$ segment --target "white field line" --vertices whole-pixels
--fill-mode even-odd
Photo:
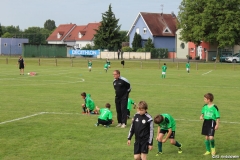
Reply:
[[[213,71],[211,69],[210,71],[202,74],[203,75],[205,75]]]
[[[40,113],[33,114],[28,116],[22,117],[7,121],[1,122],[0,121],[0,125],[3,124],[9,123],[12,122],[18,121],[29,118],[40,115],[44,114],[48,114],[61,115],[83,115],[83,116],[87,114],[74,113],[70,113],[56,112],[38,112]],[[195,122],[199,122],[203,120],[198,120],[182,119],[176,119],[175,120],[180,121],[184,121]],[[240,122],[235,122],[223,121],[219,121],[222,123],[236,124],[240,124]]]

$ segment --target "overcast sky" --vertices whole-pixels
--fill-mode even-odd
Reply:
[[[162,12],[163,7],[163,13],[169,14],[173,11],[177,15],[179,10],[178,8],[182,0],[116,0],[0,0],[0,22],[2,26],[7,26],[11,25],[15,26],[19,26],[21,30],[28,29],[26,28],[35,26],[39,27],[43,27],[46,20],[50,19],[55,21],[56,26],[63,24],[71,23],[79,25],[85,25],[91,22],[100,22],[102,18],[102,13],[106,12],[110,3],[112,6],[112,10],[119,21],[119,25],[121,25],[121,30],[129,30],[137,16],[139,12],[147,12],[158,13]]]

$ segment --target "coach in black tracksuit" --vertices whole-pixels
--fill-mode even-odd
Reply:
[[[125,128],[127,123],[127,106],[129,91],[130,93],[131,89],[129,81],[125,78],[120,76],[120,72],[119,70],[115,70],[113,73],[114,79],[113,84],[115,91],[115,102],[117,114],[118,125],[115,127],[118,127]]]

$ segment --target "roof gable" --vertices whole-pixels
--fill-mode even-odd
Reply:
[[[61,24],[63,25],[59,25],[47,39],[47,41],[62,41],[68,34],[72,29],[74,29],[75,26],[76,28],[76,24]]]

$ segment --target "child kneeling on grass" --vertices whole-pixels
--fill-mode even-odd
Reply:
[[[101,114],[99,115],[98,120],[98,121],[95,125],[95,126],[99,126],[99,124],[101,124],[107,127],[108,128],[112,123],[113,122],[112,117],[112,112],[110,110],[111,105],[108,103],[106,103],[105,107],[107,108],[101,108],[100,110],[100,108],[96,106],[96,111]]]

